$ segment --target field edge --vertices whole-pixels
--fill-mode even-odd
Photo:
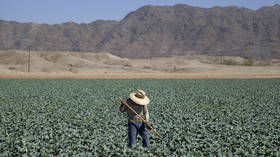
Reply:
[[[110,73],[106,74],[98,73],[80,74],[74,73],[19,73],[15,74],[0,74],[0,79],[266,79],[275,78],[279,79],[280,78],[280,74],[274,74],[276,75],[268,74],[214,74],[213,73],[209,74],[184,73]]]

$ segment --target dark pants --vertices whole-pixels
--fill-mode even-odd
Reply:
[[[136,138],[137,134],[140,134],[141,138],[142,136],[142,141],[143,147],[148,147],[149,145],[149,139],[147,130],[145,124],[142,122],[128,122],[128,134],[129,142],[128,146],[131,147],[136,144]]]

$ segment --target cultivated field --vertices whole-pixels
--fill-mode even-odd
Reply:
[[[181,156],[185,155],[198,156],[280,156],[280,79],[275,79],[203,79],[197,80],[193,79],[187,80],[129,80],[101,80],[86,80],[28,79],[0,79],[0,156],[121,156]],[[137,146],[132,149],[127,148],[127,122],[126,115],[119,112],[119,104],[118,95],[124,98],[137,89],[144,89],[151,100],[148,107],[152,126],[163,136],[163,141],[149,130],[151,144],[149,149],[142,148],[140,137],[137,138]]]

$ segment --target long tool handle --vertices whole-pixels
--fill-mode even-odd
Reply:
[[[128,108],[135,114],[149,127],[160,137],[163,137],[150,125],[148,124],[150,123],[146,123],[145,119],[142,118],[141,115],[140,115],[131,108],[126,102],[127,101],[125,101],[121,98],[119,96],[119,98],[122,103],[123,104]]]

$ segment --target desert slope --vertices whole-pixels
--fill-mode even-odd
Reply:
[[[17,49],[26,50],[31,47],[32,50],[49,51],[71,51],[79,52],[88,51],[92,52],[103,51],[109,52],[117,56],[132,58],[145,58],[171,56],[195,54],[200,55],[223,56],[239,56],[244,58],[259,59],[267,59],[280,58],[280,22],[280,5],[268,7],[263,7],[257,10],[251,10],[246,8],[234,7],[224,7],[202,8],[180,4],[173,6],[144,6],[130,13],[119,21],[104,21],[100,20],[87,24],[78,24],[74,22],[70,22],[54,25],[30,23],[21,23],[13,21],[8,21],[0,20],[0,50],[10,50]]]
[[[31,51],[30,67],[30,71],[28,74],[28,51],[12,50],[14,51],[0,51],[0,73],[3,78],[8,78],[13,76],[24,77],[34,77],[69,78],[111,78],[137,78],[198,78],[202,77],[207,78],[223,77],[228,78],[240,78],[244,77],[249,78],[256,78],[269,77],[274,78],[280,77],[280,65],[278,60],[253,62],[254,66],[240,66],[249,61],[239,57],[228,57],[226,56],[220,57],[192,55],[187,56],[167,57],[148,59],[133,59],[121,58],[104,52],[96,53],[89,53],[83,52],[79,53],[69,52],[58,52],[36,51]]]

